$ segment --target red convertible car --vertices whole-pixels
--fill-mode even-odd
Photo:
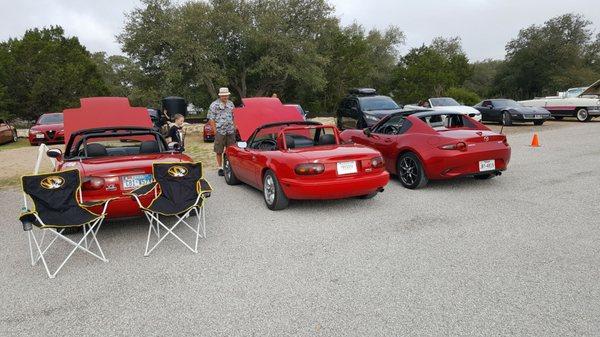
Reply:
[[[243,100],[244,107],[234,109],[234,117],[242,140],[248,140],[226,148],[224,160],[225,181],[231,185],[243,182],[263,191],[265,203],[270,210],[277,210],[286,208],[290,199],[335,199],[353,197],[371,198],[380,192],[389,181],[389,175],[385,170],[380,152],[361,145],[351,144],[341,144],[338,131],[334,126],[326,126],[316,122],[304,121],[301,115],[295,107],[286,107],[276,98],[250,98]]]
[[[511,154],[511,150],[505,135],[493,132],[484,125],[465,115],[455,112],[433,111],[423,111],[408,115],[404,113],[396,113],[388,116],[372,127],[362,130],[347,130],[341,133],[341,137],[344,141],[367,145],[381,151],[386,163],[386,168],[389,172],[398,176],[403,186],[410,189],[420,188],[427,184],[428,180],[436,180],[449,179],[462,176],[473,176],[480,179],[487,179],[500,174],[507,168]]]
[[[154,130],[146,108],[131,107],[127,98],[112,97],[81,98],[81,108],[64,110],[65,131],[68,141],[63,154],[58,148],[47,151],[49,156],[57,159],[56,170],[63,170],[77,168],[80,172],[82,179],[81,194],[83,202],[92,202],[115,198],[108,206],[108,218],[121,218],[141,215],[138,205],[128,193],[139,186],[149,183],[152,179],[152,164],[156,162],[192,162],[191,158],[179,152],[175,145],[169,146],[161,134]],[[143,203],[150,202],[154,194],[144,196]]]
[[[49,144],[63,144],[65,139],[64,135],[63,114],[61,113],[47,113],[40,116],[35,123],[29,130],[28,138],[30,143],[32,146],[39,145],[42,143]]]

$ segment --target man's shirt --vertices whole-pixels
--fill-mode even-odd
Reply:
[[[234,105],[230,100],[225,104],[222,103],[221,100],[218,99],[211,104],[208,111],[207,118],[214,121],[216,125],[216,132],[222,135],[231,134],[235,134],[235,128],[233,120],[233,113]]]

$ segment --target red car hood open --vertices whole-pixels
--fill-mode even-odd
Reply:
[[[72,133],[80,130],[93,128],[129,126],[151,128],[152,124],[151,120],[148,114],[147,108],[141,107],[131,107],[128,98],[124,97],[94,97],[80,99],[81,108],[64,109],[64,122],[65,140],[68,141]]]
[[[257,97],[253,98],[242,98],[243,106],[234,109],[234,121],[242,140],[246,141],[257,128],[265,124],[286,121],[302,121],[304,120],[300,113],[294,106],[284,106],[278,98],[262,97]]]

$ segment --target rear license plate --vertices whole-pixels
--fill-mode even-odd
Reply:
[[[349,161],[347,162],[338,162],[337,165],[337,174],[340,175],[350,174],[357,173],[357,166],[356,161]]]
[[[534,118],[537,119],[541,119],[544,117],[541,115],[535,115]]]
[[[35,138],[36,137],[38,139],[43,139],[45,137],[44,134],[36,134]]]
[[[125,176],[121,178],[122,188],[124,190],[130,190],[147,184],[151,182],[152,182],[152,175],[150,174],[140,174],[142,175],[137,175]]]
[[[484,161],[479,161],[479,171],[481,172],[495,170],[495,160],[482,160]]]

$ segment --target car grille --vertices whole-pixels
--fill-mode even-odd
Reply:
[[[47,131],[47,135],[49,139],[53,139],[55,135],[56,132],[54,131]]]

